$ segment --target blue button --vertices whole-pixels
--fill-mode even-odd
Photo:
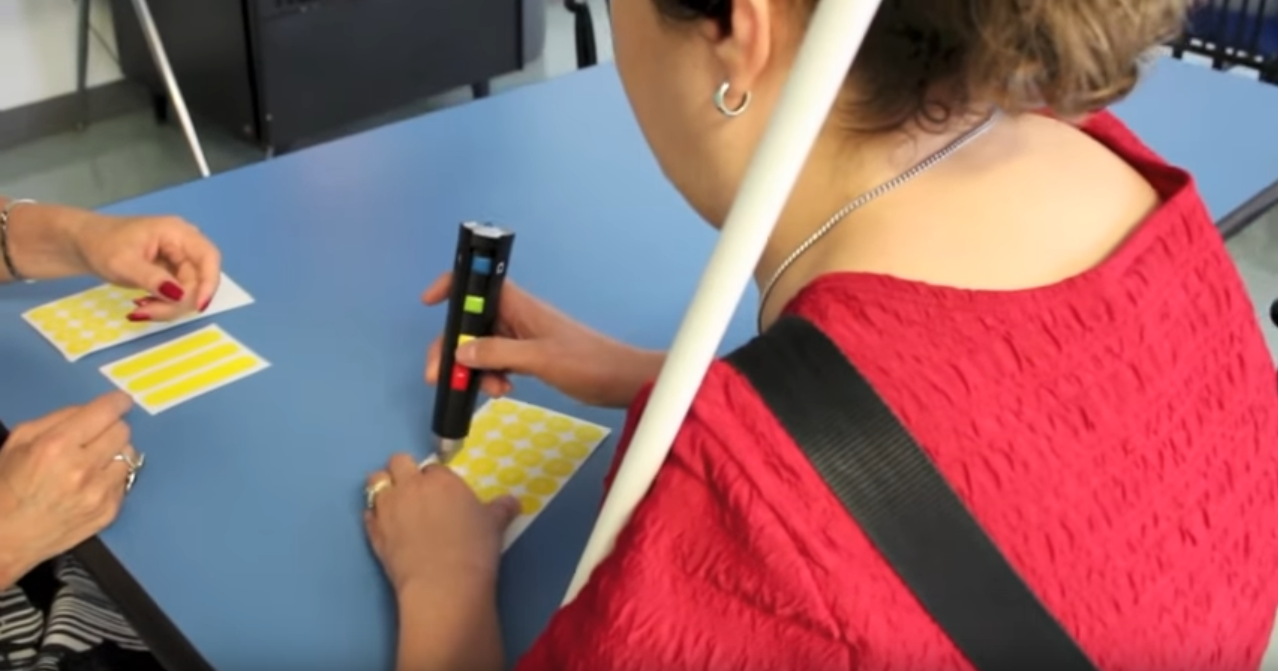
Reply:
[[[486,275],[491,272],[492,261],[491,257],[485,256],[474,256],[472,260],[472,272]]]

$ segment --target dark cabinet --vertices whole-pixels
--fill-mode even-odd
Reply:
[[[301,140],[333,133],[345,126],[434,94],[470,84],[482,92],[491,78],[520,69],[539,56],[544,44],[544,0],[150,0],[150,8],[188,107],[198,125],[216,124],[267,150],[281,150]],[[111,0],[121,65],[126,76],[147,86],[161,103],[165,92],[154,66],[130,0]]]

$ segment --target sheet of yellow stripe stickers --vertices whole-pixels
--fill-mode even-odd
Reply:
[[[22,315],[25,320],[61,352],[68,361],[75,361],[89,354],[202,318],[251,304],[254,298],[226,275],[222,275],[217,292],[205,312],[169,322],[129,322],[127,316],[138,307],[132,301],[149,295],[146,291],[126,289],[109,285],[98,286],[32,309]]]
[[[212,325],[102,367],[101,372],[149,413],[155,414],[268,368],[270,364],[217,326]]]
[[[506,494],[514,495],[521,501],[522,513],[507,531],[503,549],[509,548],[576,473],[580,467],[611,432],[605,427],[512,399],[494,399],[482,406],[473,419],[470,436],[449,466],[469,483],[482,500],[489,501]]]

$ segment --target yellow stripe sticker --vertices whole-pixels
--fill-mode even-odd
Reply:
[[[150,371],[131,380],[126,385],[126,391],[133,393],[142,393],[173,381],[183,376],[207,367],[219,361],[229,358],[242,351],[240,346],[233,342],[222,342],[188,357]]]
[[[141,407],[154,414],[267,368],[270,364],[214,324],[182,337],[103,367],[101,371],[117,386],[130,394]]]
[[[257,366],[258,361],[254,356],[242,355],[179,381],[144,396],[140,399],[143,404],[149,406],[161,406],[183,397],[216,385]]]
[[[219,329],[205,329],[191,334],[186,337],[152,349],[115,365],[108,372],[109,376],[117,378],[131,378],[140,373],[176,358],[189,354],[218,341],[224,337],[224,333]]]

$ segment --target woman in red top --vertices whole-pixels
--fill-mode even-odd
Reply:
[[[1254,309],[1188,174],[1164,163],[1103,109],[1135,86],[1144,53],[1178,29],[1187,0],[886,0],[757,269],[761,289],[783,270],[760,307],[765,327],[785,311],[804,316],[829,334],[885,398],[1036,593],[1102,669],[1117,671],[1257,669],[1278,603],[1278,387]],[[579,597],[557,614],[518,668],[532,670],[927,670],[971,668],[868,541],[743,378],[724,364],[712,367],[651,491]],[[616,63],[638,121],[669,179],[712,226],[721,224],[790,67],[815,0],[614,0]],[[443,467],[418,470],[402,455],[369,482],[388,482],[368,518],[370,537],[400,600],[400,670],[499,669],[503,664],[494,597],[500,533],[518,504],[477,501],[464,482]],[[471,367],[533,375],[588,403],[632,406],[632,423],[662,357],[609,340],[512,287],[503,296],[503,336],[467,344],[457,358]],[[790,266],[782,262],[844,205],[960,141],[960,146],[923,173],[847,215]],[[508,392],[510,381],[497,374],[484,381],[489,394]],[[447,277],[425,294],[427,304],[445,297]]]

